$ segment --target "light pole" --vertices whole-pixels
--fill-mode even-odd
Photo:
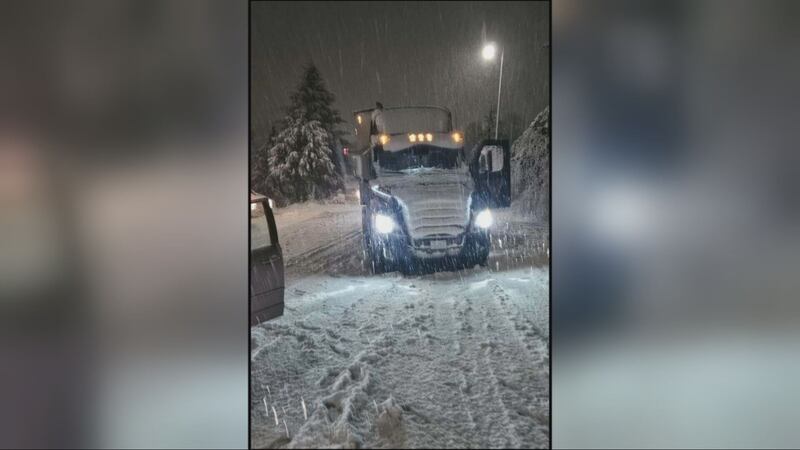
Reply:
[[[503,62],[504,58],[504,48],[501,48],[500,65],[500,71],[498,89],[496,116],[495,139],[496,141],[498,137],[500,105],[500,98],[502,83]],[[493,60],[495,56],[496,52],[496,47],[494,43],[489,43],[484,46],[482,53],[483,58],[486,60]]]

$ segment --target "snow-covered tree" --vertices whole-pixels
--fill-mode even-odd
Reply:
[[[288,203],[328,197],[344,187],[336,153],[343,142],[342,133],[335,128],[342,120],[338,112],[333,107],[334,95],[327,90],[319,72],[313,65],[308,65],[305,70],[297,91],[291,95],[291,102],[287,116],[283,120],[283,129],[272,139],[266,152],[265,164],[269,170],[269,175],[266,180],[267,190],[275,191],[274,198],[284,198]]]
[[[268,197],[274,200],[279,204],[284,204],[288,203],[288,199],[284,197],[280,190],[275,185],[275,179],[270,176],[269,151],[274,146],[278,133],[274,124],[269,127],[270,129],[268,136],[260,145],[255,145],[251,153],[250,178],[250,183],[251,189]]]
[[[330,133],[332,138],[332,143],[341,144],[342,132],[337,129],[338,125],[344,122],[337,110],[332,107],[336,97],[327,89],[320,73],[313,64],[308,64],[305,69],[300,83],[296,92],[291,95],[290,113],[303,110],[302,115],[306,121],[318,121],[323,129]]]
[[[329,196],[342,188],[342,180],[334,164],[333,150],[331,147],[330,134],[318,120],[307,121],[305,113],[301,108],[286,119],[286,126],[276,137],[273,145],[268,151],[267,163],[270,169],[268,184],[279,192],[281,196],[292,202],[305,201],[309,199],[321,199]]]
[[[313,63],[309,63],[305,68],[301,80],[297,89],[290,97],[291,102],[289,107],[290,115],[297,111],[304,111],[303,116],[306,121],[318,121],[322,127],[328,132],[331,148],[337,151],[346,144],[343,132],[337,127],[344,122],[339,113],[333,106],[335,95],[326,88],[325,83],[319,71]],[[332,161],[338,172],[341,173],[340,162],[337,155],[333,155]]]

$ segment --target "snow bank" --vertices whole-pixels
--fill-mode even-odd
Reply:
[[[544,223],[549,221],[550,213],[549,209],[550,193],[550,112],[548,107],[541,111],[525,132],[512,144],[512,160],[511,164],[512,188],[512,208],[516,216],[529,218],[534,221]]]

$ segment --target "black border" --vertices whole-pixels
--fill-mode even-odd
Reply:
[[[549,322],[548,326],[549,390],[549,415],[548,419],[549,449],[553,448],[553,358],[552,344],[553,310],[553,267],[552,258],[554,253],[552,248],[553,236],[553,135],[553,79],[553,19],[552,6],[553,0],[546,0],[548,4],[549,28],[548,56],[549,70],[549,92],[548,105],[550,109],[549,128],[549,171],[550,175],[549,192],[548,246],[549,253],[548,262],[548,300]],[[247,277],[248,281],[247,320],[247,364],[248,368],[247,401],[247,448],[252,449],[251,431],[252,377],[252,363],[250,356],[252,352],[250,334],[249,288],[251,280],[250,264],[251,260],[249,249],[251,236],[249,222],[250,184],[252,140],[252,126],[251,95],[252,57],[251,42],[252,38],[251,21],[252,3],[256,0],[247,0],[248,7],[247,16],[247,71],[247,125],[248,145],[247,174],[246,178],[247,190],[246,210],[248,261]]]

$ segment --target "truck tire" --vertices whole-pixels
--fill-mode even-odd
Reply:
[[[386,272],[386,263],[379,249],[377,249],[367,233],[364,240],[364,244],[366,251],[366,256],[365,262],[367,266],[367,270],[374,275]]]
[[[413,275],[417,273],[419,269],[417,265],[418,261],[409,255],[408,257],[403,258],[399,264],[399,270],[403,276]]]
[[[370,273],[373,275],[378,275],[382,274],[386,272],[385,262],[383,261],[382,257],[378,257],[370,259]]]
[[[487,262],[490,251],[490,242],[488,238],[479,242],[474,241],[469,244],[464,255],[464,260],[466,268],[473,268],[476,264],[486,268],[488,262]]]
[[[487,267],[488,263],[489,249],[487,248],[477,259],[476,263],[482,267]]]

